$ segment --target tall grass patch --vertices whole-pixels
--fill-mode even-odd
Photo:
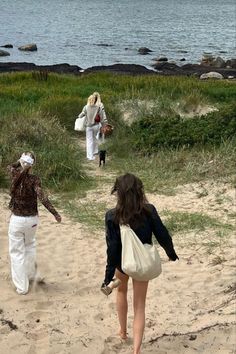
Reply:
[[[175,149],[161,148],[156,152],[151,154],[135,151],[127,137],[127,144],[124,137],[123,144],[118,138],[114,138],[117,144],[113,144],[114,140],[107,143],[108,156],[111,155],[108,168],[112,170],[116,170],[118,175],[128,172],[134,173],[142,179],[145,185],[145,189],[150,192],[157,192],[161,194],[171,195],[175,194],[175,187],[182,184],[198,182],[208,179],[220,179],[235,184],[236,147],[235,141],[226,141],[218,146],[214,146],[185,148],[184,147]],[[121,135],[118,137],[121,139]]]
[[[62,128],[57,119],[52,117],[42,115],[38,112],[31,115],[16,115],[2,120],[2,129],[0,133],[0,153],[2,160],[2,169],[8,164],[15,161],[19,158],[19,154],[25,151],[33,150],[36,154],[37,162],[35,168],[37,172],[42,178],[45,185],[52,187],[57,191],[69,190],[72,188],[78,188],[80,181],[85,179],[86,176],[82,169],[81,164],[83,153],[72,141],[66,130]],[[6,174],[2,180],[2,186],[6,184]]]

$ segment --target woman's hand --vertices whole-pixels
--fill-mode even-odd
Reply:
[[[179,260],[179,258],[174,250],[173,252],[169,253],[168,256],[170,261],[174,261]]]
[[[55,214],[55,218],[58,223],[61,223],[62,218],[61,217],[58,213],[56,216]]]
[[[106,295],[107,296],[111,294],[112,293],[112,289],[109,287],[104,283],[103,283],[101,287],[101,289],[102,293]]]

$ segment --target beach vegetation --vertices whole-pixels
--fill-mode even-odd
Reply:
[[[176,211],[164,210],[162,213],[166,225],[169,231],[174,233],[193,230],[204,231],[208,229],[213,229],[221,231],[224,230],[229,231],[233,231],[233,225],[219,221],[220,220],[216,218],[203,213],[196,212],[192,213],[188,212]]]
[[[0,188],[7,185],[6,165],[17,158],[20,150],[34,150],[38,157],[37,170],[40,174],[45,185],[62,192],[90,188],[92,179],[83,168],[84,152],[78,144],[78,134],[73,130],[76,117],[86,103],[89,95],[94,91],[100,91],[109,121],[114,127],[114,132],[104,145],[110,157],[109,164],[106,168],[116,174],[128,171],[135,173],[144,179],[146,191],[174,194],[175,185],[211,178],[222,178],[232,181],[236,155],[235,132],[236,110],[235,106],[236,84],[227,80],[203,82],[194,77],[165,77],[150,75],[136,76],[101,73],[81,75],[60,75],[48,73],[45,80],[32,73],[0,74],[0,157],[1,161]],[[199,115],[198,106],[204,107],[209,106],[215,109],[205,115]]]

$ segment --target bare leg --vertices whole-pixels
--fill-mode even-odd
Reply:
[[[122,339],[126,339],[127,337],[127,320],[128,304],[127,300],[128,282],[129,277],[125,274],[122,273],[118,270],[116,270],[116,277],[121,280],[121,284],[117,289],[117,296],[116,300],[118,316],[120,325],[120,330],[119,334]]]
[[[133,279],[133,296],[134,316],[133,329],[134,349],[133,354],[140,354],[140,350],[142,342],[145,325],[145,306],[147,290],[148,286],[148,282],[144,281],[146,282],[137,281]]]

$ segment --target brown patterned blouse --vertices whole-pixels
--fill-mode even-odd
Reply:
[[[13,214],[17,216],[34,216],[38,214],[37,199],[39,199],[44,206],[55,216],[60,216],[56,210],[51,203],[48,198],[43,191],[41,185],[41,179],[37,176],[21,170],[19,162],[14,164],[10,165],[7,168],[12,180],[10,192],[11,198],[9,205],[9,207]]]

